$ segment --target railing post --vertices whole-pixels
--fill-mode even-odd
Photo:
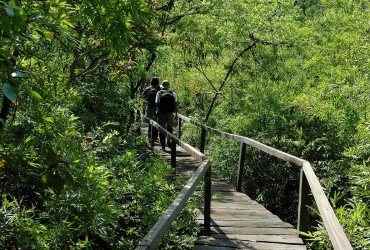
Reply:
[[[205,148],[206,134],[207,131],[203,128],[202,127],[201,137],[200,148],[200,152],[203,153],[204,153]]]
[[[171,166],[174,170],[174,175],[176,175],[176,144],[174,140],[172,140],[171,145]]]
[[[243,171],[245,159],[246,145],[245,143],[241,142],[240,147],[239,159],[238,168],[237,176],[236,191],[240,192],[241,190],[242,181],[243,175]]]
[[[210,226],[211,216],[211,175],[211,166],[209,166],[209,168],[205,174],[205,189],[204,208],[204,229],[205,233],[210,232],[211,230]]]
[[[206,234],[211,231],[210,226],[211,203],[211,166],[209,166],[209,168],[206,173],[204,179],[205,177],[205,182],[204,201],[204,233]],[[200,152],[204,154],[205,147],[206,135],[206,131],[203,127],[202,130],[201,137]]]
[[[181,136],[181,130],[182,122],[181,118],[178,118],[178,127],[177,136],[180,140]]]
[[[307,232],[308,211],[307,206],[308,204],[309,186],[307,179],[304,172],[303,168],[301,166],[300,173],[300,187],[299,194],[298,215],[298,219],[297,230],[301,232]],[[302,235],[299,237],[303,238]]]

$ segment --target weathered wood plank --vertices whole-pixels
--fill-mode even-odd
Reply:
[[[238,215],[245,216],[267,216],[265,217],[273,216],[277,216],[273,214],[267,210],[262,206],[255,206],[255,209],[246,209],[218,208],[217,209],[213,208],[211,210],[211,215],[215,217],[220,216],[220,217],[225,216],[240,216]],[[198,209],[199,213],[203,213],[203,209]]]
[[[235,188],[230,184],[224,183],[226,184],[219,184],[221,183],[213,184],[212,182],[212,190],[215,192],[235,192]]]
[[[212,208],[214,204],[217,208],[217,205],[222,206],[220,207],[229,205],[232,206],[239,206],[254,204],[260,204],[254,200],[250,199],[246,200],[237,200],[232,203],[231,204],[228,200],[214,199],[212,201]]]
[[[281,218],[280,220],[279,217],[276,216],[271,214],[270,215],[266,214],[259,214],[256,213],[248,215],[244,214],[233,215],[227,214],[228,215],[223,214],[219,214],[217,215],[211,214],[211,218],[214,220],[227,220],[232,221],[243,220],[248,221],[246,220],[253,221],[265,221],[267,220],[271,222],[281,222]],[[199,214],[197,218],[199,220],[203,219],[204,218],[203,214]]]
[[[212,246],[194,246],[193,250],[232,250],[241,249],[260,250],[283,250],[283,249],[287,250],[291,249],[293,250],[297,250],[306,249],[305,246],[295,246],[293,245],[288,247],[288,246],[281,245],[279,246],[272,246],[268,244],[258,243],[255,244],[251,243],[250,242],[249,246],[245,246],[244,248],[224,247]]]
[[[288,228],[292,229],[293,227],[290,223],[279,221],[281,222],[275,222],[260,220],[261,221],[247,220],[230,221],[228,220],[212,220],[210,225],[221,227],[232,227],[230,226],[237,227],[242,227],[263,228]],[[202,224],[202,220],[197,219],[196,221]]]
[[[239,197],[241,198],[248,197],[248,196],[242,193],[236,192],[235,190],[231,191],[212,190],[212,194],[216,194],[221,196],[222,197]]]
[[[251,204],[244,203],[238,202],[240,203],[233,203],[217,202],[213,200],[212,201],[212,208],[215,209],[226,209],[245,210],[252,210],[256,209],[260,210],[265,208],[260,204],[256,203],[249,203]],[[203,204],[199,204],[198,208],[201,209],[203,208]]]
[[[196,244],[193,249],[223,249],[225,248],[230,250],[231,249],[285,249],[306,249],[305,245],[299,244],[295,244],[275,243],[262,242],[246,241],[242,241],[236,240],[238,241],[229,240],[225,241],[213,240],[205,240],[201,241],[197,241]]]
[[[242,196],[238,197],[234,196],[220,196],[222,197],[218,197],[215,199],[214,200],[225,202],[246,202],[252,200],[247,196]]]
[[[291,228],[263,228],[255,227],[257,228],[249,227],[232,227],[234,226],[228,227],[223,227],[211,226],[211,231],[220,234],[226,234],[226,235],[230,234],[251,235],[297,235],[297,231]]]
[[[300,244],[304,244],[301,238],[295,236],[297,235],[263,235],[265,234],[257,235],[240,235],[230,234],[226,235],[222,234],[213,234],[210,236],[203,236],[198,239],[206,238],[210,238],[209,237],[219,240],[236,240],[245,241],[262,242],[279,243]]]

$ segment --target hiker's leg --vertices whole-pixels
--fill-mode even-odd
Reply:
[[[172,112],[170,113],[168,113],[166,118],[167,124],[167,130],[172,134],[173,134],[174,118],[174,116]],[[167,143],[168,147],[172,148],[171,147],[171,140],[169,139],[167,139]]]
[[[171,147],[171,141],[168,137],[167,141],[167,145],[170,149]],[[167,127],[168,133],[169,131],[172,135],[173,133],[173,128],[171,127]]]
[[[162,113],[159,113],[158,116],[158,123],[161,127],[166,128],[166,114]],[[164,135],[161,131],[159,136],[160,138],[160,142],[162,149],[165,145],[165,133]]]
[[[148,106],[146,112],[147,110],[146,116],[147,114],[147,117],[155,121],[156,121],[156,108],[151,106]],[[149,124],[148,129],[148,139],[151,140],[152,138],[152,126],[153,125]]]

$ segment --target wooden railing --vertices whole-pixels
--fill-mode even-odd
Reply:
[[[171,149],[171,166],[176,170],[176,144],[178,145],[194,157],[201,163],[197,170],[179,194],[151,229],[147,235],[141,240],[136,249],[139,250],[155,249],[158,244],[186,203],[195,189],[203,178],[205,179],[204,204],[205,209],[204,214],[204,222],[205,228],[208,232],[210,229],[210,208],[211,186],[211,175],[210,177],[211,170],[210,166],[211,166],[209,159],[203,154],[202,150],[200,151],[182,141],[177,137],[166,130],[153,120],[148,119],[149,124],[155,127],[169,138],[172,140]]]
[[[308,210],[307,210],[309,190],[310,189],[320,212],[325,227],[327,231],[334,249],[339,250],[345,250],[352,249],[350,243],[337,219],[320,183],[309,162],[305,160],[260,143],[250,138],[224,132],[206,126],[194,121],[189,118],[179,114],[178,133],[178,138],[170,133],[150,119],[150,124],[153,125],[187,151],[202,161],[202,163],[196,172],[179,195],[153,227],[148,234],[139,244],[137,249],[154,249],[186,202],[204,175],[206,180],[205,185],[204,223],[205,231],[210,231],[210,214],[211,184],[210,179],[211,171],[209,159],[203,155],[205,146],[206,133],[209,132],[225,138],[240,142],[239,164],[238,165],[236,190],[240,192],[241,188],[246,146],[248,145],[260,150],[270,155],[291,163],[300,167],[300,181],[297,230],[301,232],[307,232],[307,220]],[[200,152],[194,148],[180,140],[182,120],[193,124],[201,129],[201,137]],[[174,143],[172,143],[171,160],[176,151]],[[160,234],[156,231],[160,231]]]

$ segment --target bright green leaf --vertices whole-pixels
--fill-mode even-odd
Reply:
[[[43,119],[48,122],[53,123],[54,123],[54,121],[52,117],[44,117]]]
[[[8,7],[13,10],[16,5],[14,0],[12,0],[8,2]]]
[[[28,143],[30,141],[32,141],[30,140],[34,137],[30,136],[28,137],[27,137],[25,141],[24,142],[24,143]]]
[[[27,91],[28,92],[35,97],[39,99],[42,99],[41,95],[36,92],[32,90],[27,87],[24,87]]]
[[[133,152],[127,151],[126,154],[127,158],[133,158],[134,156]]]
[[[3,86],[3,92],[4,94],[9,100],[14,101],[17,99],[17,95],[14,87],[8,83],[4,83]]]
[[[44,31],[43,32],[44,37],[47,41],[51,41],[54,37],[54,34],[52,32]]]
[[[69,118],[69,121],[73,121],[79,119],[79,117],[75,116],[73,116]]]
[[[48,172],[47,172],[43,174],[41,178],[42,183],[46,184],[48,180]]]
[[[31,90],[28,92],[32,93],[30,94],[39,99],[42,99],[41,95],[34,91]]]

